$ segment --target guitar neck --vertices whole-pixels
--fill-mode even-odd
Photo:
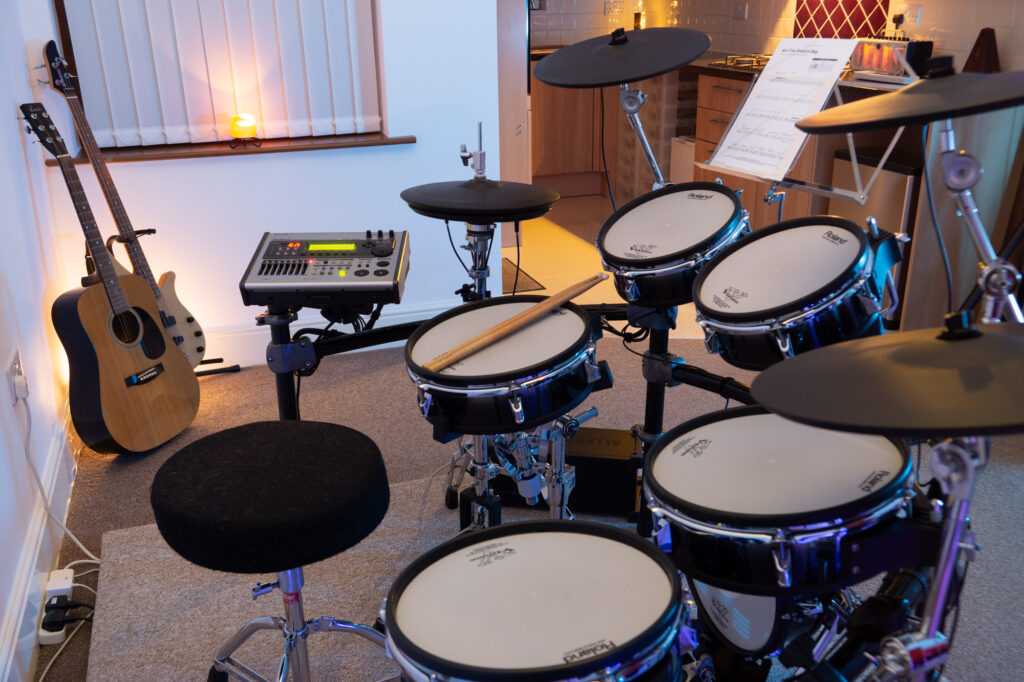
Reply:
[[[98,179],[107,203],[114,218],[120,236],[125,240],[124,244],[135,273],[144,278],[159,301],[162,294],[137,238],[135,233],[87,120],[80,100],[76,94],[65,94],[74,120],[74,124],[79,137]]]
[[[99,231],[85,193],[71,157],[65,153],[56,157],[72,199],[76,212],[84,233],[89,251],[112,309],[116,313],[123,313],[130,309],[108,253],[104,247],[104,241]]]

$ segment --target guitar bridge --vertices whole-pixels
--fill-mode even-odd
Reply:
[[[161,362],[151,367],[129,376],[124,379],[126,386],[131,387],[141,385],[153,380],[165,370]]]

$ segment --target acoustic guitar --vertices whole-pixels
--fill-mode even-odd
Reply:
[[[60,55],[55,41],[50,40],[45,46],[44,54],[49,71],[51,86],[65,97],[70,108],[79,139],[94,169],[135,273],[144,279],[150,287],[156,299],[161,323],[169,336],[183,353],[192,367],[199,365],[205,353],[205,340],[199,324],[178,298],[174,288],[175,276],[173,272],[164,272],[159,281],[155,280],[133,227],[124,208],[87,120],[74,83],[74,76],[67,70],[67,63]],[[118,274],[126,274],[127,270],[114,259],[113,264]]]
[[[196,415],[199,403],[199,384],[185,356],[175,348],[163,329],[155,295],[145,280],[135,274],[117,275],[104,245],[73,162],[60,135],[41,103],[21,104],[29,129],[57,160],[76,210],[101,283],[64,293],[55,300],[50,315],[68,358],[70,371],[69,401],[72,421],[81,440],[94,449],[140,452],[156,448],[184,430]]]

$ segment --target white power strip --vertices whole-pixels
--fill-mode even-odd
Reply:
[[[57,596],[65,596],[70,598],[72,590],[72,585],[74,581],[74,571],[71,569],[59,569],[51,572],[45,588],[45,594],[44,599],[47,600]]]

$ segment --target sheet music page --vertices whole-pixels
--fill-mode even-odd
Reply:
[[[735,171],[771,180],[781,180],[792,166],[807,134],[794,127],[795,122],[823,108],[858,42],[854,39],[800,39],[783,39],[765,67],[742,107],[736,114],[727,135],[721,141],[708,164],[726,171]]]

